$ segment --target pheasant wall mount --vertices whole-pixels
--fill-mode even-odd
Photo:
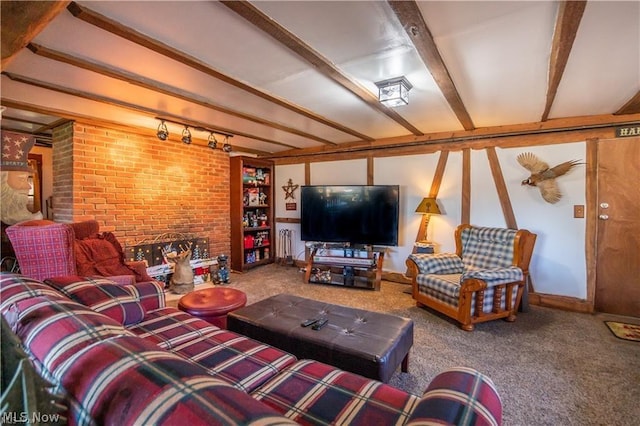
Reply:
[[[522,181],[522,185],[537,186],[544,200],[553,204],[558,202],[562,195],[556,182],[556,178],[567,173],[576,166],[582,164],[579,160],[572,160],[561,163],[549,169],[549,165],[530,152],[526,152],[518,155],[517,160],[524,168],[531,172],[531,175],[526,179]]]

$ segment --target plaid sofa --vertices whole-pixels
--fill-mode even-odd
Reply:
[[[238,334],[214,326],[179,310],[165,306],[162,286],[152,282],[123,286],[102,278],[93,279],[68,276],[39,281],[20,275],[3,273],[0,277],[0,311],[21,342],[39,374],[53,384],[55,393],[62,395],[66,404],[68,424],[91,425],[183,425],[279,425],[294,424],[317,425],[416,425],[420,424],[501,425],[502,403],[491,380],[475,370],[463,368],[451,369],[436,376],[422,396],[413,395],[383,383],[356,375],[316,361],[296,359],[293,355]]]
[[[475,323],[501,318],[505,318],[511,321],[515,320],[515,312],[520,302],[528,274],[528,267],[536,236],[528,231],[500,228],[479,227],[463,224],[456,229],[456,253],[423,254],[415,253],[408,256],[407,265],[413,279],[413,296],[419,304],[426,305],[459,321],[467,332],[473,330]]]

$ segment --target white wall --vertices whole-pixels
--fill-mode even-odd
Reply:
[[[557,180],[564,197],[556,204],[545,203],[536,187],[521,186],[521,181],[530,174],[516,162],[516,156],[529,150],[552,166],[564,161],[586,158],[586,143],[580,142],[556,145],[496,150],[518,227],[530,230],[538,235],[531,266],[531,275],[536,292],[586,299],[585,219],[573,219],[573,204],[585,205],[585,166],[580,166]],[[421,219],[414,211],[421,199],[428,195],[440,153],[378,158],[374,159],[374,184],[400,184],[399,246],[388,248],[383,267],[385,271],[405,273],[405,259],[411,253]],[[462,152],[451,152],[449,156],[438,196],[439,205],[443,214],[431,217],[427,237],[438,244],[438,252],[449,252],[455,249],[453,233],[461,218]],[[471,223],[475,225],[502,227],[506,225],[485,150],[471,152]],[[366,159],[311,163],[311,184],[366,184]],[[294,212],[284,210],[284,191],[279,189],[292,177],[294,184],[304,185],[304,164],[276,166],[276,217],[300,217],[299,190],[296,194],[298,209]],[[278,224],[277,228],[294,229],[294,258],[304,260],[304,243],[299,240],[299,224]]]
[[[557,181],[563,195],[562,199],[556,204],[549,204],[542,199],[537,188],[526,186],[520,186],[520,181],[528,176],[526,171],[515,161],[515,157],[522,152],[531,151],[552,166],[568,160],[586,160],[586,143],[576,143],[516,149],[498,150],[498,155],[503,171],[517,223],[520,228],[526,228],[538,235],[530,272],[536,292],[586,299],[587,295],[586,282],[586,259],[585,254],[586,220],[573,218],[573,205],[586,205],[586,169],[584,165],[577,167],[567,175],[560,177]]]

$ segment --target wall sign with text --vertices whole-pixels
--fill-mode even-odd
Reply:
[[[615,132],[615,136],[619,138],[620,137],[627,137],[640,136],[640,124],[637,125],[627,126],[616,127]]]

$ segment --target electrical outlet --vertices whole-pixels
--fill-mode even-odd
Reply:
[[[585,214],[584,205],[574,205],[574,218],[584,218],[585,216]]]

